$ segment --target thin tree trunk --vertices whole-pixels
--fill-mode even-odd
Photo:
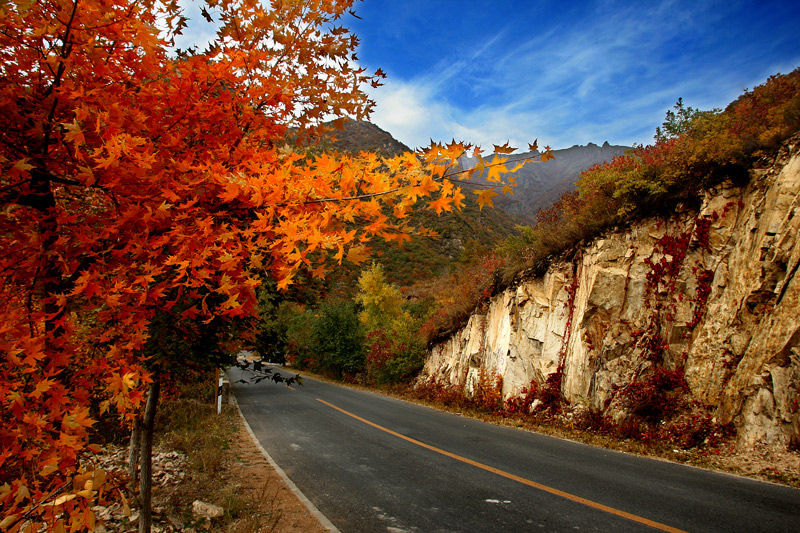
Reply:
[[[140,442],[142,430],[142,416],[136,416],[131,432],[128,461],[128,470],[130,481],[130,488],[132,493],[135,493],[135,490],[138,484],[138,468],[140,452]]]
[[[152,498],[152,450],[154,426],[157,405],[160,389],[160,383],[157,375],[153,376],[149,389],[147,402],[141,427],[140,448],[139,495],[139,533],[150,533],[152,520],[151,502]]]

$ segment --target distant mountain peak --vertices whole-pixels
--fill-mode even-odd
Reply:
[[[395,139],[392,135],[371,122],[346,118],[342,123],[343,128],[339,129],[334,126],[334,121],[325,124],[331,126],[330,134],[335,140],[331,143],[333,148],[345,152],[371,151],[383,156],[389,157],[412,151],[408,146]]]

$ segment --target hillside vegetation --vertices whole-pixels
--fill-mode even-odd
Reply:
[[[480,209],[474,194],[465,193],[461,209],[439,213],[426,209],[423,201],[418,202],[405,218],[410,227],[421,229],[413,239],[402,243],[377,239],[369,243],[370,259],[383,266],[387,281],[400,287],[409,287],[419,281],[447,274],[467,257],[474,256],[477,250],[488,251],[504,240],[519,234],[518,226],[526,221],[501,209]],[[412,151],[408,146],[393,138],[391,134],[367,121],[346,119],[327,123],[329,130],[309,151],[316,152],[328,150],[357,154],[363,151],[372,152],[388,158]],[[356,292],[357,281],[363,266],[345,263],[332,269],[323,287],[319,287],[324,294],[333,293],[342,298],[352,298]],[[392,222],[398,221],[390,215]]]

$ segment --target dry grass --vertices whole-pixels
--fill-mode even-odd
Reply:
[[[241,437],[241,420],[235,406],[224,406],[222,414],[217,415],[213,405],[191,397],[164,402],[160,407],[158,426],[158,448],[174,450],[185,455],[188,468],[179,484],[154,488],[155,506],[161,507],[172,523],[197,529],[207,529],[211,524],[192,515],[192,504],[196,499],[221,506],[225,511],[224,516],[213,520],[213,531],[258,532],[277,531],[281,514],[276,508],[277,493],[281,489],[276,482],[242,477],[242,471],[253,462],[253,445],[248,436],[244,441]]]

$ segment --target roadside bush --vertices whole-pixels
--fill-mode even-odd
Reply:
[[[343,300],[322,303],[311,324],[311,332],[312,346],[317,355],[313,367],[323,372],[329,373],[338,379],[348,376],[353,376],[365,370],[366,356],[364,348],[364,339],[358,317],[358,308],[355,302]]]
[[[685,380],[683,368],[672,371],[657,366],[650,374],[629,384],[621,390],[622,405],[632,413],[643,418],[656,422],[660,421],[670,414],[676,412],[682,398],[688,391],[688,385]]]
[[[531,411],[532,406],[538,395],[538,385],[535,380],[531,380],[530,385],[523,388],[519,395],[510,397],[506,400],[504,408],[505,413],[510,416],[527,416]]]
[[[503,407],[502,396],[502,390],[503,378],[499,373],[489,370],[482,366],[478,371],[478,378],[473,384],[472,401],[476,408],[492,412],[497,412],[501,411]]]
[[[418,338],[408,334],[398,337],[384,330],[378,329],[371,332],[366,336],[367,354],[367,379],[369,383],[382,385],[398,383],[409,379],[416,375],[423,367],[425,354],[425,348]]]
[[[411,395],[415,398],[435,404],[453,408],[466,409],[472,406],[471,399],[464,394],[463,388],[456,384],[451,384],[445,379],[434,378],[417,384],[411,391]]]
[[[372,384],[392,384],[407,380],[415,375],[424,365],[425,347],[419,336],[419,320],[412,315],[400,291],[394,286],[387,282],[383,269],[380,265],[374,264],[361,274],[358,281],[359,291],[355,298],[361,309],[358,316],[365,335],[366,363],[366,381]]]

